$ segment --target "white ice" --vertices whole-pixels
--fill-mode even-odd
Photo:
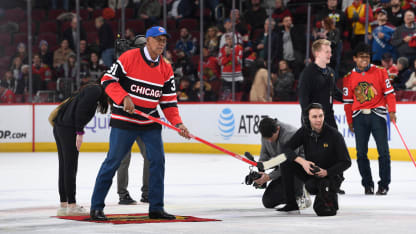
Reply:
[[[388,196],[364,196],[355,159],[352,166],[345,174],[346,179],[342,186],[347,194],[340,196],[340,209],[336,217],[316,217],[312,207],[301,211],[301,215],[287,215],[271,209],[264,209],[261,203],[261,196],[264,190],[257,190],[250,186],[242,184],[245,175],[249,172],[247,164],[226,155],[186,154],[166,154],[165,209],[173,214],[219,219],[223,221],[217,222],[136,224],[126,224],[116,225],[64,220],[51,217],[55,215],[59,201],[57,186],[58,163],[56,153],[0,153],[0,233],[161,233],[320,233],[346,233],[350,234],[361,233],[415,233],[416,211],[416,171],[411,162],[392,162],[392,182]],[[89,209],[91,195],[98,169],[105,157],[105,153],[82,153],[80,154],[77,181],[77,202]],[[147,213],[147,205],[121,206],[117,204],[118,199],[115,182],[107,195],[105,213]],[[142,158],[135,153],[130,166],[129,190],[134,199],[139,199],[140,195]],[[378,181],[378,161],[371,162],[374,181]]]

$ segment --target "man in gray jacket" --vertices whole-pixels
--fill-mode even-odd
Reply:
[[[283,123],[275,119],[267,117],[260,121],[259,128],[262,137],[261,142],[261,149],[259,161],[266,161],[284,152],[284,148],[283,147],[286,143],[293,135],[297,129],[291,125]],[[258,179],[254,181],[256,184],[261,185],[270,181],[263,195],[262,200],[264,207],[269,208],[273,208],[280,204],[284,204],[286,201],[284,188],[281,177],[281,171],[279,167],[276,167],[271,173],[259,172],[262,176]],[[295,180],[295,193],[297,198],[298,206],[301,208],[306,208],[311,205],[311,201],[309,195],[303,187],[303,183],[299,180]],[[304,157],[304,153],[302,148],[296,149],[296,154]]]

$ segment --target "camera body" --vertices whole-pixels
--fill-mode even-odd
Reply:
[[[254,181],[262,177],[260,176],[263,176],[259,173],[255,171],[250,171],[250,172],[245,178],[245,184],[248,185],[253,185],[255,188],[260,189],[266,188],[266,183],[262,184],[264,185],[259,185],[256,183],[254,183]]]
[[[138,34],[140,35],[136,35],[135,39],[132,41],[128,39],[126,39],[120,38],[119,34],[117,38],[115,41],[115,54],[117,59],[122,53],[123,53],[128,50],[138,48],[143,48],[146,44],[146,39],[144,35]]]
[[[314,165],[312,166],[312,170],[309,171],[315,175],[317,174],[315,173],[317,173],[322,169],[318,166]]]

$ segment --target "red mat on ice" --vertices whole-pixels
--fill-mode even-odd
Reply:
[[[196,222],[217,221],[221,221],[221,220],[202,218],[195,217],[191,216],[176,216],[176,220],[169,220],[149,219],[147,212],[140,214],[107,214],[108,221],[94,221],[90,219],[90,216],[55,216],[56,218],[72,220],[79,221],[93,222],[102,223],[124,224],[143,223],[159,223],[182,222]]]

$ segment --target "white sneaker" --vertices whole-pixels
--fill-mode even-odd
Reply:
[[[59,207],[57,211],[57,216],[66,216],[67,208],[65,207]]]
[[[89,213],[86,209],[79,205],[74,206],[76,207],[70,207],[68,206],[66,211],[66,215],[69,216],[85,216],[89,215]]]
[[[312,205],[312,203],[309,192],[305,189],[305,186],[303,186],[303,194],[297,198],[297,203],[300,210],[308,208]]]

